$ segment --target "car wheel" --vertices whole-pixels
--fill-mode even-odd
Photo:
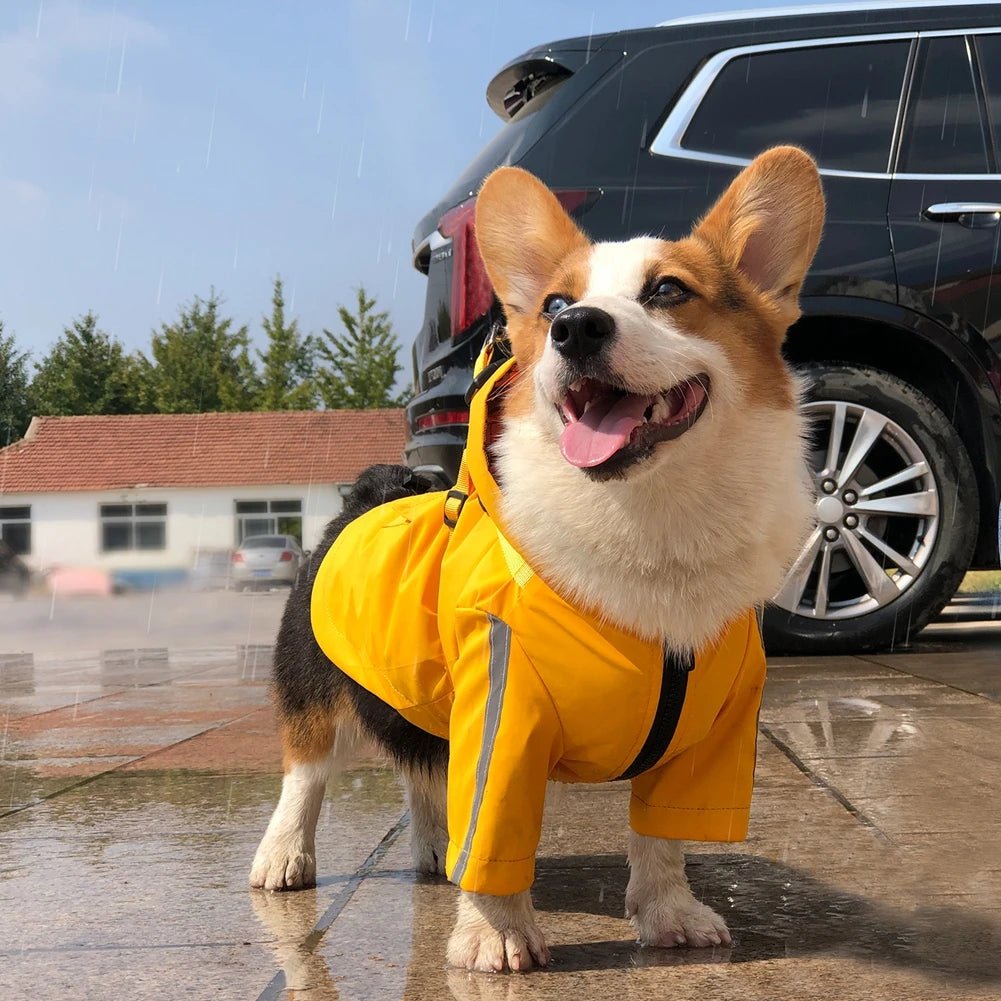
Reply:
[[[804,367],[810,386],[805,411],[812,425],[808,456],[817,488],[817,523],[764,618],[764,637],[769,652],[827,654],[891,648],[904,643],[931,620],[952,597],[969,566],[976,540],[979,504],[972,464],[955,428],[940,409],[915,387],[884,371],[858,365],[834,363]]]

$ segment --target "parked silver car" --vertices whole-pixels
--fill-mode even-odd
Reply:
[[[256,586],[262,587],[277,583],[293,585],[304,563],[306,555],[295,537],[287,535],[259,535],[246,537],[238,549],[233,553],[231,583],[237,591]]]

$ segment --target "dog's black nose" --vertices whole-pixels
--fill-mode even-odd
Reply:
[[[571,359],[580,359],[595,354],[610,342],[615,332],[615,322],[612,316],[600,308],[583,306],[572,306],[561,311],[551,325],[550,334],[554,347],[565,357]]]

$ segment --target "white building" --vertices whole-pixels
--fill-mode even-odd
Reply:
[[[394,410],[58,417],[34,418],[24,439],[0,450],[0,536],[37,571],[63,566],[96,568],[112,572],[183,572],[192,568],[197,552],[233,548],[248,534],[295,534],[307,550],[317,543],[327,522],[342,509],[342,489],[372,462],[401,462],[405,438],[404,411]]]

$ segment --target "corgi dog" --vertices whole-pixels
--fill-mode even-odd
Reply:
[[[407,789],[414,863],[419,871],[447,875],[462,891],[446,957],[460,969],[517,972],[548,963],[549,952],[530,897],[546,782],[631,781],[626,911],[642,944],[660,947],[730,945],[725,920],[693,896],[684,871],[683,841],[736,841],[746,836],[764,661],[754,609],[775,593],[813,523],[813,506],[797,380],[780,351],[823,228],[824,200],[815,163],[800,149],[777,146],[753,160],[685,239],[591,243],[542,182],[520,168],[499,167],[478,194],[475,223],[478,247],[505,315],[511,357],[491,362],[475,381],[461,481],[447,494],[405,467],[375,466],[360,477],[287,604],[276,646],[273,688],[284,755],[282,795],[251,868],[251,885],[273,891],[315,884],[314,831],[336,743],[353,730],[375,739],[395,760]]]

